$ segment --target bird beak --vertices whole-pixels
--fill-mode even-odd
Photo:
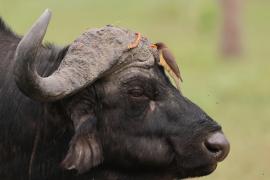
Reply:
[[[157,49],[157,46],[155,44],[151,44],[150,47],[156,49]]]

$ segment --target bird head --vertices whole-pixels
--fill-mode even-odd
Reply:
[[[159,50],[167,47],[163,42],[158,42],[156,43],[151,45],[152,48],[155,48]]]

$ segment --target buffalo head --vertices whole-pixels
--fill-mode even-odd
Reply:
[[[135,36],[134,32],[126,29],[110,26],[99,29],[94,29],[87,31],[71,44],[58,69],[51,75],[47,77],[42,77],[36,72],[35,64],[50,17],[50,12],[46,11],[22,39],[16,51],[16,63],[14,71],[16,83],[20,90],[32,99],[43,102],[61,101],[65,108],[66,118],[73,122],[75,133],[70,143],[69,149],[62,163],[63,167],[67,169],[76,169],[81,173],[92,172],[90,170],[111,172],[129,176],[144,177],[153,175],[153,177],[182,178],[193,176],[201,176],[211,173],[216,167],[218,162],[222,161],[227,155],[229,151],[229,144],[222,132],[221,127],[196,105],[181,94],[171,83],[160,64],[157,50],[150,47],[151,43],[144,37],[135,49],[127,49],[128,44],[134,40]]]

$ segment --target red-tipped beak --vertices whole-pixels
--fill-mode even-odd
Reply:
[[[151,44],[150,47],[153,48],[157,49],[157,46],[155,44]]]

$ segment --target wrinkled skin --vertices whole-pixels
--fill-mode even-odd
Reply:
[[[31,168],[31,179],[63,179],[67,180],[84,179],[127,179],[131,180],[136,179],[171,180],[177,178],[182,178],[206,175],[210,173],[216,168],[217,162],[209,155],[202,143],[212,132],[220,131],[221,127],[196,105],[183,96],[169,81],[162,68],[156,63],[149,69],[138,68],[134,67],[118,71],[97,80],[94,84],[67,98],[51,103],[39,103],[31,100],[22,94],[16,86],[12,77],[12,68],[14,63],[12,59],[16,46],[20,39],[7,30],[1,29],[0,39],[10,39],[10,41],[0,41],[0,66],[0,77],[6,77],[1,79],[0,96],[1,100],[0,107],[0,152],[0,179],[29,179],[29,168]],[[66,49],[60,49],[51,46],[40,48],[38,68],[39,73],[46,76],[52,73],[58,66],[62,58],[66,54]],[[32,167],[29,167],[29,161],[33,152],[34,142],[37,136],[39,137]],[[2,51],[3,47],[8,48],[8,51]]]
[[[96,127],[97,130],[96,135],[103,148],[104,163],[109,171],[115,171],[124,176],[127,174],[122,172],[134,173],[139,179],[152,173],[158,177],[162,176],[157,171],[161,173],[163,178],[180,178],[192,176],[199,176],[208,174],[214,170],[216,166],[216,162],[207,156],[201,142],[203,142],[205,137],[212,132],[220,130],[220,127],[198,107],[180,94],[171,84],[160,67],[155,66],[149,70],[145,70],[134,68],[107,77],[98,81],[95,85],[97,96],[95,112],[90,112],[88,124],[93,117],[97,118]],[[87,109],[88,107],[81,107]],[[88,149],[84,147],[81,149]]]

